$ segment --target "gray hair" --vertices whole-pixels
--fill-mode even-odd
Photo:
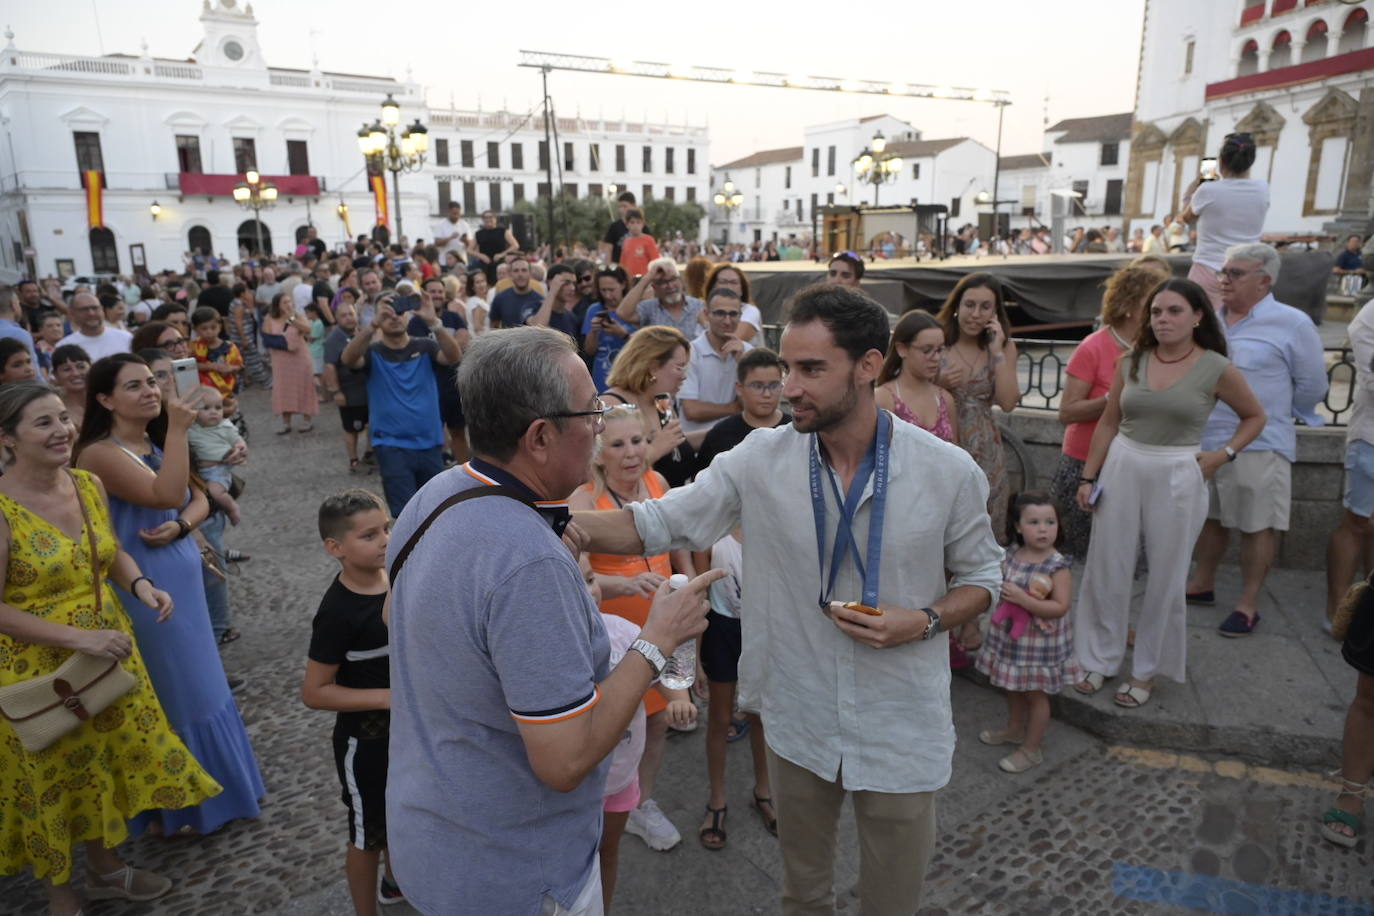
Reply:
[[[568,411],[571,394],[562,356],[577,353],[570,336],[551,328],[526,326],[491,332],[477,339],[464,354],[459,370],[458,383],[467,425],[467,436],[473,453],[500,461],[507,461],[516,453],[521,437],[536,419]],[[561,427],[562,419],[554,419]]]
[[[1277,282],[1280,269],[1280,258],[1277,251],[1271,246],[1261,243],[1248,243],[1229,247],[1225,252],[1226,260],[1234,260],[1255,261],[1261,265],[1261,269],[1270,279],[1271,285]]]
[[[653,260],[646,266],[645,275],[651,274],[657,266],[670,267],[674,276],[678,275],[678,269],[676,261],[671,257],[663,256]]]

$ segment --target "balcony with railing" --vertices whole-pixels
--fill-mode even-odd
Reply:
[[[631,137],[654,136],[706,139],[708,132],[706,126],[643,122],[602,118],[558,117],[559,135],[626,135]],[[543,117],[538,111],[526,114],[504,111],[480,111],[431,108],[428,114],[428,123],[431,127],[506,130],[525,129],[543,131]]]

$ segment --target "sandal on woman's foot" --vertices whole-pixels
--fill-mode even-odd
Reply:
[[[172,889],[174,882],[162,876],[126,865],[118,871],[100,876],[88,875],[85,889],[87,898],[91,900],[114,899],[123,899],[135,901],[149,901],[162,896]]]
[[[356,474],[361,472],[360,463],[358,459],[350,459],[348,469],[351,474]]]
[[[1090,695],[1094,694],[1100,690],[1105,682],[1107,676],[1097,672],[1089,672],[1079,681],[1074,684],[1074,689],[1081,694],[1086,695]]]
[[[1150,699],[1152,695],[1152,685],[1140,685],[1127,683],[1114,695],[1114,703],[1124,708],[1138,708],[1144,706]]]
[[[1040,765],[1044,760],[1041,751],[1031,751],[1022,747],[1000,760],[998,765],[1000,769],[1007,773],[1018,774]]]
[[[313,423],[306,423],[306,424],[298,428],[297,432],[302,433],[307,433],[313,431]]]
[[[712,851],[718,851],[724,848],[726,841],[726,834],[724,827],[728,806],[713,808],[707,804],[706,811],[710,817],[710,824],[699,829],[699,839],[703,847]]]
[[[1323,814],[1321,833],[1323,838],[1335,844],[1348,848],[1354,848],[1365,831],[1364,820],[1361,815],[1345,811],[1334,805]],[[1337,794],[1337,800],[1345,796],[1355,797],[1363,801],[1369,790],[1369,784],[1358,783],[1342,778],[1342,791]],[[1348,827],[1351,833],[1347,834],[1340,827]]]
[[[777,819],[771,798],[767,796],[760,796],[754,790],[752,806],[758,812],[766,828],[773,836],[777,836]],[[766,805],[769,811],[763,810]]]
[[[752,723],[748,718],[743,717],[732,720],[727,731],[726,739],[727,743],[733,743],[748,735]]]
[[[223,632],[218,639],[218,644],[222,646],[237,640],[241,637],[241,633],[232,627]]]
[[[979,733],[978,738],[981,743],[995,746],[1013,744],[1021,744],[1024,740],[1024,734],[1017,734],[1008,729],[994,731],[990,730],[984,730]]]
[[[289,425],[279,427],[276,431],[276,434],[281,435],[285,435],[290,433],[293,431]]]

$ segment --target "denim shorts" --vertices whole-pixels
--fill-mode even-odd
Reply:
[[[1352,440],[1347,447],[1345,465],[1346,476],[1343,503],[1346,509],[1356,516],[1367,518],[1374,516],[1374,444],[1361,440]]]

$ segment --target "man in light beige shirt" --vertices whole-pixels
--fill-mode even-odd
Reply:
[[[834,914],[833,868],[838,814],[846,793],[852,793],[861,842],[882,864],[861,852],[861,912],[875,916],[909,916],[917,909],[935,834],[934,792],[949,782],[955,737],[950,700],[947,632],[983,612],[1001,588],[1000,555],[986,512],[987,479],[966,452],[877,409],[872,394],[888,339],[888,315],[860,291],[829,285],[807,289],[794,298],[780,353],[789,370],[783,392],[794,414],[794,425],[753,431],[738,447],[719,456],[694,484],[624,510],[576,515],[596,552],[655,554],[671,549],[705,549],[737,525],[743,526],[742,654],[739,667],[740,707],[761,713],[765,727],[784,867],[783,914]],[[846,527],[837,492],[855,497],[851,549],[834,550]],[[877,617],[842,606],[876,590]],[[880,556],[869,540],[869,526],[881,506]]]

